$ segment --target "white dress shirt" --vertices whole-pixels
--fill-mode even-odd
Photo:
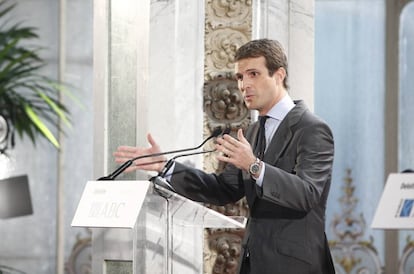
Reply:
[[[293,101],[287,93],[281,100],[270,109],[270,111],[266,114],[269,118],[266,119],[265,127],[266,145],[266,151],[268,146],[272,139],[280,123],[285,117],[288,113],[295,105]],[[259,176],[256,180],[256,185],[262,186],[265,169],[265,165],[263,163]]]

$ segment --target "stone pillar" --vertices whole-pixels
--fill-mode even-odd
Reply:
[[[412,0],[393,1],[395,0],[386,0],[386,52],[385,77],[386,90],[385,99],[386,103],[385,108],[385,125],[384,129],[385,133],[385,162],[384,179],[392,172],[399,172],[398,167],[398,152],[399,134],[389,134],[399,132],[399,98],[398,94],[399,90],[399,50],[400,18],[401,12],[406,4]],[[399,254],[399,235],[398,231],[388,229],[385,233],[385,251],[384,274],[398,273]]]
[[[94,137],[94,174],[97,178],[107,174],[114,170],[116,166],[113,160],[112,154],[118,145],[127,145],[146,144],[145,134],[147,130],[146,101],[148,88],[149,32],[149,0],[119,0],[115,1],[107,0],[95,0],[94,5],[94,111]],[[134,175],[121,175],[125,178],[134,178]]]
[[[112,172],[116,167],[112,154],[118,145],[146,145],[145,133],[147,129],[147,99],[149,46],[149,0],[94,0],[94,59],[94,75],[93,79],[94,101],[94,177],[99,178]],[[102,229],[93,231],[92,260],[92,267],[93,273],[119,273],[120,269],[127,273],[132,273],[133,252],[130,248],[133,241],[133,231],[125,229]],[[138,174],[123,174],[117,179],[132,179],[145,176]],[[109,241],[116,238],[121,244],[112,245],[104,248],[102,244],[105,240]]]
[[[256,2],[255,6],[253,26],[253,38],[267,38],[279,40],[282,44],[287,52],[289,64],[289,76],[290,94],[293,99],[303,99],[309,108],[313,110],[314,100],[314,4],[314,0],[305,1],[299,0],[261,0]]]

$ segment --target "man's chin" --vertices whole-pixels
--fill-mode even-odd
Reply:
[[[245,101],[245,105],[247,109],[251,110],[255,107],[254,106],[251,102],[247,101]]]

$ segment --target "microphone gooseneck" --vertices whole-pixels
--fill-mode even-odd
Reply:
[[[161,152],[152,154],[141,155],[136,157],[129,160],[124,163],[113,172],[110,174],[106,176],[100,178],[97,180],[113,180],[122,173],[137,160],[150,157],[155,157],[165,155],[178,153],[190,151],[199,149],[200,148],[208,141],[213,138],[217,137],[221,134],[223,133],[223,129],[220,127],[216,127],[210,136],[204,140],[201,144],[195,147],[183,149],[174,150],[165,152]],[[226,130],[225,128],[224,132],[225,134]]]
[[[177,155],[168,160],[163,169],[159,172],[158,176],[163,177],[164,177],[173,164],[176,159],[179,158],[183,157],[196,155],[209,153],[214,152],[217,150],[215,149],[211,150],[203,151],[198,151],[196,152],[183,154]]]

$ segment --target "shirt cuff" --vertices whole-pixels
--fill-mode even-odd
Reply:
[[[171,180],[173,173],[173,172],[175,168],[175,162],[173,162],[173,163],[167,171],[163,177],[164,178],[168,181],[172,181]]]

